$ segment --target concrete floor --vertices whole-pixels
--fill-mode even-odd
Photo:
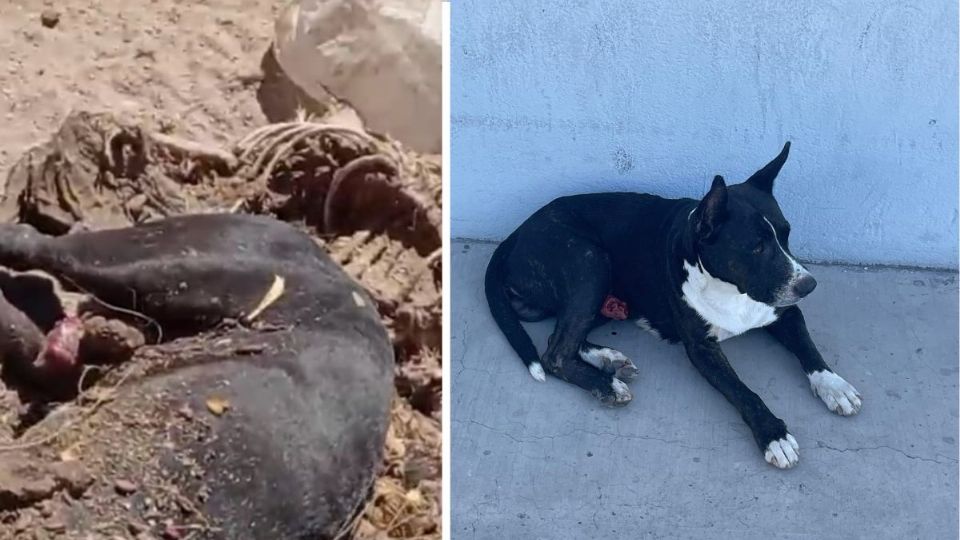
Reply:
[[[743,380],[783,419],[800,444],[800,464],[784,472],[767,464],[733,408],[694,371],[680,346],[667,344],[626,323],[609,324],[593,333],[593,341],[615,347],[634,359],[642,372],[631,386],[635,400],[623,409],[604,409],[591,395],[554,378],[535,383],[494,324],[483,296],[483,275],[493,244],[452,243],[452,488],[452,538],[485,539],[686,538],[709,539],[836,538],[953,539],[958,537],[958,294],[957,273],[812,265],[820,286],[803,304],[810,331],[828,362],[860,391],[865,401],[860,415],[849,418],[834,415],[813,395],[797,362],[761,331],[725,341],[723,347]],[[553,322],[527,325],[542,351]]]

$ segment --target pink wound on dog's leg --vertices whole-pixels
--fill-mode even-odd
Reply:
[[[601,308],[601,315],[616,320],[626,320],[628,317],[628,308],[626,302],[623,301],[611,295],[608,295],[605,300]]]
[[[56,372],[71,371],[76,365],[79,346],[83,333],[83,323],[78,317],[66,317],[56,323],[55,327],[47,334],[43,348],[34,363],[35,367]]]

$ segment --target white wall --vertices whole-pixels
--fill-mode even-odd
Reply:
[[[451,58],[452,117],[451,124],[452,233],[455,238],[501,239],[535,209],[561,194],[617,190],[700,197],[715,173],[738,182],[775,156],[786,139],[794,144],[775,191],[794,230],[791,245],[800,257],[815,260],[956,267],[958,261],[957,8],[956,0],[779,2],[767,1],[657,1],[455,0],[452,5]]]

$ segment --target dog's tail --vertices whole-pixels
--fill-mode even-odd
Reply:
[[[516,241],[515,232],[505,240],[496,248],[488,265],[485,278],[485,291],[488,303],[492,316],[512,347],[519,355],[533,377],[540,382],[545,381],[545,374],[536,349],[530,337],[525,330],[507,295],[505,279],[506,275],[506,260]]]

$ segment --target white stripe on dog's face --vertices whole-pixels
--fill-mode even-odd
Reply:
[[[784,249],[780,241],[775,228],[771,222],[764,216],[764,221],[769,225],[773,233],[777,245],[781,252],[791,264],[794,274],[809,275],[809,272]]]
[[[811,275],[809,271],[804,267],[784,249],[778,237],[776,230],[770,221],[764,216],[764,221],[769,225],[773,233],[776,243],[782,254],[790,264],[792,272],[787,281],[777,292],[775,298],[775,305],[778,307],[783,307],[795,304],[801,299],[792,292],[795,285],[802,279]]]

